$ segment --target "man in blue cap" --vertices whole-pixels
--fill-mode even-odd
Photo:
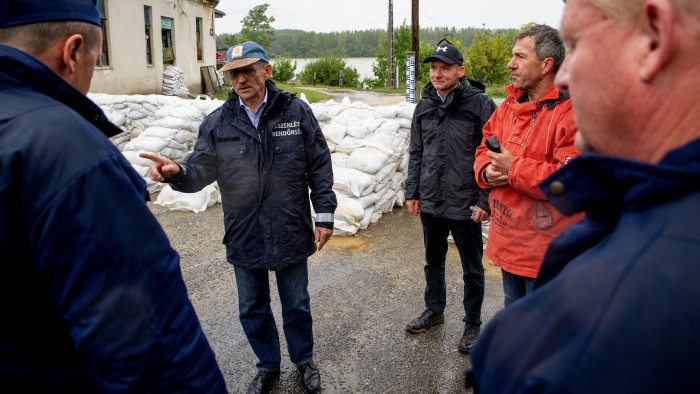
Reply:
[[[250,344],[259,360],[257,364],[258,372],[249,386],[248,393],[262,393],[270,390],[279,376],[281,356],[277,330],[270,305],[269,271],[274,271],[282,308],[283,326],[291,361],[297,366],[306,392],[320,391],[320,374],[313,360],[313,337],[308,288],[307,258],[322,248],[332,234],[336,198],[332,189],[333,177],[330,153],[320,128],[309,106],[288,92],[278,89],[270,79],[272,69],[266,51],[255,42],[245,42],[228,50],[229,62],[219,70],[227,73],[234,87],[225,103],[202,122],[194,150],[180,165],[165,158],[149,154],[140,155],[153,161],[150,173],[152,180],[169,182],[174,189],[184,192],[196,192],[216,180],[222,192],[227,259],[234,267],[238,292],[240,321]],[[315,227],[312,223],[309,197],[316,213]]]
[[[0,379],[4,390],[15,392],[226,392],[225,383],[190,302],[180,273],[178,256],[145,203],[148,194],[145,183],[107,137],[122,132],[86,97],[101,44],[100,16],[92,0],[6,0],[0,3],[0,208],[0,261],[4,272],[0,277]]]

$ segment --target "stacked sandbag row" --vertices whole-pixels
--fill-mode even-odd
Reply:
[[[404,189],[408,163],[408,148],[412,115],[415,105],[406,103],[383,107],[373,107],[359,102],[351,103],[346,97],[341,104],[331,100],[325,103],[311,105],[313,111],[322,128],[331,152],[334,176],[334,190],[338,199],[338,207],[335,213],[335,224],[334,235],[351,235],[377,221],[383,214],[392,210],[395,205],[402,206],[405,200]]]
[[[111,139],[139,174],[145,178],[151,193],[160,190],[163,184],[149,180],[148,171],[151,161],[140,157],[138,153],[147,152],[166,157],[174,161],[180,161],[191,151],[198,134],[199,126],[206,116],[221,105],[221,101],[208,99],[187,100],[176,97],[169,97],[157,95],[139,96],[116,96],[96,94],[90,94],[89,97],[103,109],[110,120],[125,131]]]
[[[333,100],[310,105],[322,129],[331,152],[334,175],[334,188],[338,201],[335,217],[334,235],[351,235],[377,221],[383,214],[404,203],[404,186],[408,163],[408,145],[414,104],[403,103],[392,106],[374,107],[358,102],[352,103],[347,97],[341,104]],[[186,100],[175,97],[152,96],[115,96],[91,94],[90,98],[101,106],[110,119],[126,132],[111,138],[135,169],[146,181],[151,192],[159,191],[164,184],[151,181],[148,175],[149,160],[140,157],[138,153],[147,152],[167,157],[174,161],[180,161],[190,152],[197,136],[199,126],[204,118],[224,102],[217,100]],[[177,193],[166,185],[155,202],[176,209],[199,212],[221,200],[217,185],[213,184],[196,194]]]
[[[183,71],[177,67],[173,66],[168,66],[163,74],[163,85],[162,94],[169,96],[180,94],[188,94],[190,93],[186,85]]]

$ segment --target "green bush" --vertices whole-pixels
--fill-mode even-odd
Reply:
[[[315,83],[328,86],[339,86],[340,71],[343,70],[343,86],[356,88],[360,87],[359,74],[355,68],[346,66],[346,62],[342,58],[330,57],[322,57],[316,61],[307,64],[304,69],[299,75],[299,79],[305,84],[309,85],[314,83],[314,73],[316,77]]]
[[[275,82],[284,83],[294,78],[295,73],[297,65],[297,61],[293,61],[289,58],[288,58],[275,61],[272,74],[272,78]]]

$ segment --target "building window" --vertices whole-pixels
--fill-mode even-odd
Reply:
[[[105,0],[97,0],[96,4],[100,15],[100,19],[102,26],[102,36],[103,36],[101,52],[100,56],[97,59],[96,66],[108,66],[109,64],[108,46],[107,23],[107,19],[105,9]]]
[[[197,60],[202,62],[203,58],[202,37],[202,18],[196,18],[196,40]]]
[[[163,57],[163,63],[166,64],[174,65],[175,56],[174,51],[172,35],[173,23],[173,18],[161,17],[161,25]]]
[[[148,65],[153,65],[152,52],[152,42],[151,38],[152,34],[151,15],[151,6],[144,6],[144,13],[145,33],[146,55],[146,60]]]

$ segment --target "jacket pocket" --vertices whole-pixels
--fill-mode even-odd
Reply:
[[[216,149],[217,156],[222,160],[227,160],[243,158],[247,156],[247,147],[245,143],[236,142],[230,141],[227,141],[217,144]]]
[[[531,226],[538,230],[545,230],[551,228],[553,223],[552,213],[548,210],[546,204],[539,200],[537,200],[533,207],[531,214],[529,216],[531,222]]]

